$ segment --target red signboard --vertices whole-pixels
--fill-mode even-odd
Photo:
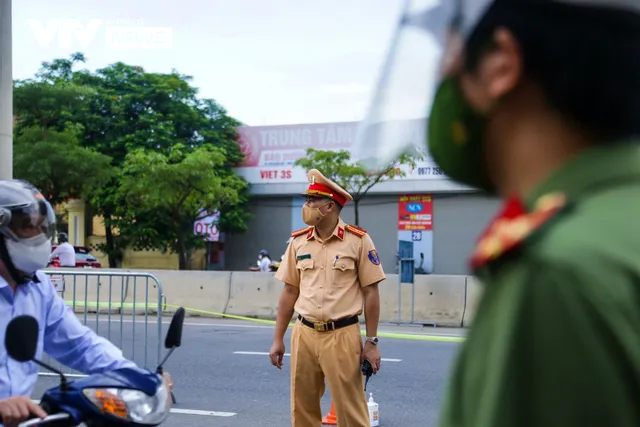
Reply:
[[[350,149],[355,138],[358,122],[271,126],[255,127],[241,127],[237,128],[239,136],[238,142],[244,155],[243,167],[262,167],[290,165],[297,160],[306,156],[306,148],[312,148],[324,150],[329,149]]]
[[[432,197],[429,195],[407,195],[405,196],[400,196],[398,206],[398,230],[418,230],[425,231],[432,230],[433,222],[433,212]]]

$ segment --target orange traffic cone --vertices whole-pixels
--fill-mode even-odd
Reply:
[[[328,414],[322,419],[322,425],[337,425],[337,419],[335,411],[333,402],[331,402],[330,410]]]

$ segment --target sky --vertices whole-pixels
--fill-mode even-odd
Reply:
[[[74,52],[83,52],[88,60],[84,67],[93,70],[118,61],[141,66],[149,72],[169,72],[173,69],[193,77],[192,85],[199,88],[199,97],[215,99],[231,116],[250,126],[355,121],[363,119],[403,2],[399,0],[113,0],[107,2],[80,0],[13,0],[13,78],[20,79],[32,77],[44,61],[67,57]],[[117,44],[118,36],[148,41],[144,46]]]

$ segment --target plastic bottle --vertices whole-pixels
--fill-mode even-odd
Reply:
[[[373,427],[379,426],[379,419],[378,404],[373,400],[372,393],[370,393],[368,403],[369,416],[370,422],[370,426]]]

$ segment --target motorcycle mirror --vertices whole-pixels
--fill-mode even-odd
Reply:
[[[165,343],[165,348],[170,349],[180,347],[184,320],[185,314],[185,310],[182,306],[175,311],[172,319],[166,336]]]
[[[179,307],[173,315],[165,340],[165,347],[169,350],[156,369],[156,374],[162,374],[164,364],[168,359],[176,348],[181,346],[181,342],[182,332],[185,313],[185,309],[183,307]],[[173,400],[173,393],[172,398]]]
[[[26,315],[21,315],[12,319],[7,326],[5,338],[5,347],[10,357],[20,362],[27,362],[33,360],[36,354],[38,335],[38,325],[37,321],[34,317]]]
[[[68,390],[68,381],[64,374],[59,370],[41,361],[36,359],[37,344],[39,333],[39,328],[37,320],[33,317],[28,315],[21,315],[12,319],[8,324],[5,335],[5,346],[9,356],[19,362],[27,362],[32,361],[41,367],[46,369],[59,375],[61,383],[60,388],[63,392]]]

